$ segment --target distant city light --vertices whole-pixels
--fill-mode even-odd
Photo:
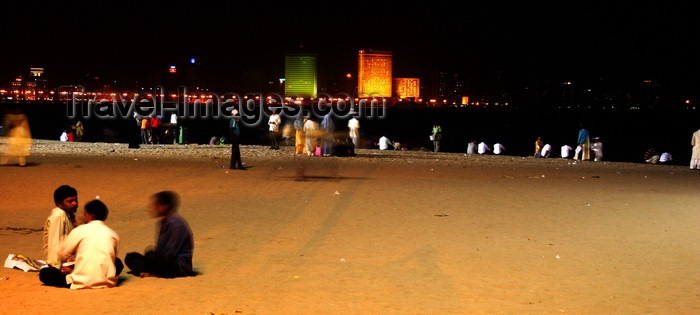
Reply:
[[[169,69],[169,73],[176,73],[177,71],[176,66],[172,65],[171,65]]]
[[[195,64],[196,63],[196,59],[195,58],[191,58],[190,61],[191,64]]]

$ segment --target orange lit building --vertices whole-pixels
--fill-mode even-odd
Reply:
[[[373,97],[381,97],[390,98],[392,95],[392,53],[387,51],[370,51],[360,50],[358,56],[358,95],[360,98]]]
[[[30,68],[29,79],[25,79],[21,76],[16,77],[14,81],[11,83],[12,87],[10,94],[17,100],[45,100],[50,98],[50,92],[47,88],[47,81],[43,78],[44,68]]]
[[[393,81],[394,92],[395,96],[401,99],[411,98],[416,99],[420,98],[420,79],[416,78],[394,78]]]

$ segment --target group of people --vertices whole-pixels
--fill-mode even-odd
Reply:
[[[593,161],[602,161],[603,157],[603,144],[599,136],[591,138],[589,131],[582,126],[578,133],[576,150],[566,144],[562,145],[560,149],[560,157],[564,159],[568,159],[573,151],[575,152],[573,159],[578,160],[590,160],[593,153]],[[542,137],[538,135],[535,145],[534,156],[538,158],[550,158],[552,155],[552,145],[548,143],[545,143]]]
[[[351,156],[355,154],[354,150],[358,143],[359,139],[359,120],[354,116],[348,121],[349,135],[349,139],[344,137],[337,139],[334,134],[336,127],[331,113],[326,114],[322,119],[320,123],[311,118],[309,115],[304,115],[301,111],[296,117],[293,123],[295,134],[295,155],[320,156]]]
[[[160,227],[156,247],[142,254],[134,252],[126,254],[124,264],[118,257],[119,235],[105,224],[109,212],[107,206],[97,198],[85,204],[81,221],[76,218],[78,207],[78,191],[69,185],[63,185],[54,190],[54,201],[56,206],[51,212],[44,225],[43,244],[47,265],[39,271],[40,281],[46,285],[74,289],[109,288],[117,285],[119,275],[126,264],[132,274],[142,277],[152,276],[170,278],[196,275],[192,267],[193,245],[193,234],[188,224],[177,212],[180,198],[174,191],[162,191],[150,196],[149,210],[154,217],[160,218]]]
[[[505,146],[500,143],[495,143],[492,150],[484,141],[477,144],[475,140],[470,140],[467,145],[467,154],[487,154],[491,153],[498,155],[502,154],[505,150]]]
[[[84,128],[82,123],[79,119],[75,125],[70,125],[70,127],[66,129],[65,128],[59,137],[59,140],[63,142],[72,142],[76,141],[77,142],[81,141],[84,134]]]

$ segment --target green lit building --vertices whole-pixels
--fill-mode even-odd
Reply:
[[[313,98],[317,97],[317,54],[305,53],[303,54],[287,54],[285,57],[285,96],[290,97],[296,97]]]

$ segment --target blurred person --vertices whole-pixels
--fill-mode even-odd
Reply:
[[[170,278],[191,276],[195,275],[192,265],[193,250],[194,246],[192,232],[186,220],[180,216],[177,211],[179,206],[179,197],[174,191],[161,191],[151,196],[149,200],[149,210],[152,216],[160,218],[159,227],[159,232],[155,249],[151,250],[147,249],[144,255],[134,252],[126,254],[125,263],[130,269],[132,274],[144,277],[157,277]]]
[[[75,214],[78,208],[78,194],[76,189],[68,185],[62,185],[55,190],[53,195],[56,208],[52,209],[45,223],[43,231],[42,248],[45,255],[47,264],[60,269],[63,261],[59,258],[59,253],[64,240],[77,224]]]
[[[434,146],[434,152],[440,152],[440,145],[442,137],[442,132],[441,127],[439,124],[435,123],[432,128],[432,134],[431,134]]]
[[[75,141],[79,142],[81,141],[84,134],[84,127],[81,121],[79,120],[78,120],[75,125]]]
[[[69,141],[68,132],[67,130],[63,130],[63,131],[59,137],[59,141],[63,142],[67,142]]]
[[[534,156],[536,157],[540,157],[542,148],[544,145],[544,141],[543,143],[542,137],[538,136],[536,141],[535,144],[535,151]]]
[[[603,155],[603,143],[601,142],[599,137],[595,137],[594,139],[593,137],[593,142],[591,150],[593,151],[594,155],[594,161],[602,161]]]
[[[380,150],[390,150],[394,149],[394,147],[390,139],[383,135],[384,136],[380,137],[378,144]]]
[[[654,164],[658,163],[661,157],[661,156],[656,149],[652,147],[653,148],[650,148],[645,152],[643,157],[646,163],[653,164]]]
[[[306,154],[305,142],[304,125],[307,119],[303,117],[300,109],[300,111],[296,118],[294,122],[295,136],[295,154],[300,155]]]
[[[136,149],[140,148],[140,140],[139,136],[140,130],[140,120],[138,114],[134,111],[132,118],[127,118],[126,121],[127,132],[129,140],[129,144],[128,148]]]
[[[268,133],[270,144],[270,149],[279,149],[278,140],[279,136],[279,126],[281,123],[281,119],[276,109],[273,109],[268,121],[269,129],[269,135]]]
[[[149,133],[150,135],[149,128],[149,121],[148,117],[141,117],[140,120],[141,140],[141,144],[148,144],[149,142]]]
[[[568,145],[563,145],[561,148],[560,154],[561,158],[566,159],[568,159],[572,150],[572,147]]]
[[[467,154],[476,154],[477,152],[476,153],[477,148],[477,144],[475,140],[471,140],[468,144],[467,149]]]
[[[85,223],[73,229],[65,240],[59,255],[63,259],[70,257],[75,257],[75,264],[73,269],[68,272],[51,267],[40,269],[40,279],[44,284],[59,287],[69,287],[73,289],[110,288],[117,285],[117,277],[123,268],[123,264],[117,257],[119,238],[116,232],[109,228],[104,222],[107,218],[109,212],[105,204],[99,200],[93,200],[85,205],[83,219]]]
[[[539,152],[539,157],[545,158],[549,158],[551,151],[552,148],[550,144],[545,144],[542,148],[540,154]]]
[[[491,150],[485,142],[484,143],[483,141],[478,144],[478,154],[486,154],[486,153],[491,151]]]
[[[667,152],[665,152],[661,154],[659,159],[659,163],[666,164],[667,164],[673,161],[671,154]]]
[[[313,156],[315,154],[317,142],[319,128],[319,124],[312,119],[306,115],[306,121],[303,128],[304,133],[305,137],[304,141],[306,150],[306,154],[309,156]]]
[[[333,155],[333,145],[335,141],[334,135],[335,127],[332,116],[331,111],[325,115],[322,121],[320,126],[323,133],[321,137],[321,154],[324,156],[329,156]]]
[[[17,158],[19,166],[26,166],[26,160],[29,155],[30,148],[32,144],[31,134],[27,116],[18,109],[15,109],[11,112],[5,114],[3,127],[4,133],[8,138],[6,144],[5,149],[0,160],[0,165],[5,165],[9,162],[10,158]]]
[[[505,148],[502,144],[498,143],[495,143],[493,147],[493,153],[499,155],[497,154],[501,154],[505,149]]]
[[[359,120],[358,120],[356,115],[355,115],[348,121],[349,137],[350,137],[355,148],[359,148],[359,131],[360,125]]]
[[[691,140],[692,152],[692,154],[690,164],[690,169],[700,169],[700,129],[693,133]]]
[[[161,116],[157,115],[153,115],[150,120],[151,140],[152,143],[156,144],[160,144],[162,140],[162,120]]]

